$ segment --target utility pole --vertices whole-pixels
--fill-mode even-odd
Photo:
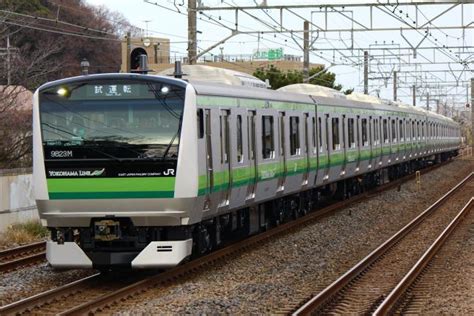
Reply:
[[[429,106],[430,100],[430,95],[428,91],[427,93],[426,106],[426,110],[428,110],[429,112],[430,108]]]
[[[196,63],[197,49],[197,17],[196,4],[196,0],[188,0],[188,63],[191,65]]]
[[[7,85],[11,85],[11,59],[10,44],[10,40],[8,35],[7,38]]]
[[[393,74],[393,100],[396,101],[397,101],[397,71],[394,71]]]
[[[436,113],[440,114],[438,113],[440,113],[440,101],[438,98],[436,101]]]
[[[369,58],[368,51],[364,51],[364,94],[368,95],[369,88],[368,87],[368,66]]]
[[[131,55],[130,57],[131,51],[131,32],[129,31],[126,36],[126,54],[125,59],[126,65],[125,70],[126,68],[126,73],[130,73],[131,71]]]
[[[309,23],[308,21],[304,21],[304,39],[303,48],[304,52],[303,73],[303,82],[308,82],[309,74],[309,27]]]
[[[412,87],[413,103],[414,108],[416,105],[416,87],[414,84]]]

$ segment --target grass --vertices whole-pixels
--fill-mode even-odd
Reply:
[[[8,248],[41,240],[46,238],[49,234],[48,230],[44,227],[43,227],[39,221],[31,221],[19,224],[14,224],[9,226],[6,231],[0,234],[0,247],[4,248]]]

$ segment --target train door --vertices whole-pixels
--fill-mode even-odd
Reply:
[[[211,194],[214,190],[214,171],[213,160],[212,149],[211,116],[211,110],[205,108],[205,131],[206,153],[206,188],[207,186],[206,202],[210,205],[211,198]]]
[[[373,152],[374,146],[374,121],[372,117],[370,116],[369,115],[368,122],[368,128],[369,132],[368,137],[368,146],[369,144],[368,153],[368,169],[372,168],[374,155],[374,150]]]
[[[342,138],[341,147],[343,155],[342,168],[343,174],[344,172],[345,174],[346,164],[348,160],[348,150],[349,146],[348,141],[348,128],[347,130],[348,119],[346,115],[342,115],[342,119],[341,123],[342,127]]]
[[[221,198],[220,207],[225,207],[229,205],[229,200],[231,180],[230,147],[230,126],[229,121],[230,111],[226,110],[221,110],[220,117],[220,124],[221,158],[221,170],[220,181],[219,185],[222,193]]]
[[[399,145],[398,124],[398,119],[395,117],[393,117],[392,116],[390,126],[392,139],[391,137],[391,162],[394,163],[398,160]]]
[[[249,111],[247,118],[248,152],[248,156],[249,164],[248,166],[249,170],[249,177],[247,195],[247,200],[251,200],[255,198],[255,192],[257,180],[257,176],[256,145],[256,115],[255,111]]]
[[[325,114],[321,124],[324,124],[324,130],[322,127],[321,129],[324,133],[322,139],[324,142],[323,148],[320,148],[319,164],[318,168],[324,169],[324,172],[321,173],[324,182],[329,179],[331,159],[331,148],[332,144],[331,123],[330,119],[329,114]]]
[[[391,150],[390,145],[389,128],[389,124],[390,118],[386,117],[381,117],[381,123],[382,127],[381,131],[382,139],[382,162],[383,166],[387,165],[390,158]]]
[[[344,122],[343,127],[344,131],[343,133],[344,137],[343,146],[345,153],[345,165],[342,172],[345,172],[346,176],[352,176],[354,173],[357,167],[359,157],[358,140],[358,117],[351,115],[346,115],[344,118]]]
[[[256,144],[257,146],[256,157],[258,165],[258,171],[257,176],[258,180],[258,184],[256,188],[256,200],[259,201],[274,197],[275,194],[278,188],[278,181],[280,170],[279,158],[276,154],[278,130],[278,126],[277,122],[278,118],[278,113],[272,109],[265,109],[267,108],[258,110],[256,118]]]
[[[400,118],[399,121],[399,157],[400,159],[405,160],[406,156],[406,121],[404,118]]]
[[[331,115],[330,122],[330,127],[329,129],[331,134],[330,141],[329,149],[330,157],[329,162],[330,166],[329,171],[329,177],[331,181],[338,179],[344,174],[343,171],[345,167],[345,159],[346,159],[344,146],[346,135],[345,137],[346,130],[343,123],[346,119],[345,115],[339,115],[335,113]]]
[[[309,139],[309,118],[308,113],[304,113],[303,116],[303,125],[304,123],[303,129],[304,129],[303,133],[304,141],[304,149],[303,147],[305,158],[305,170],[303,176],[303,180],[302,185],[304,186],[308,184],[309,171],[310,161]]]
[[[285,113],[283,112],[279,112],[278,121],[279,138],[279,142],[280,150],[279,148],[280,163],[280,167],[281,173],[278,182],[278,192],[283,192],[285,187],[285,183],[287,171],[286,153],[285,144],[286,146],[285,137]]]
[[[311,126],[309,131],[310,135],[310,142],[311,146],[309,148],[309,174],[308,183],[315,185],[318,173],[318,143],[317,122],[317,118],[316,105],[315,110],[310,117],[310,122]]]
[[[377,147],[376,156],[378,157],[377,162],[377,167],[381,167],[383,163],[383,154],[384,156],[383,150],[383,146],[384,142],[383,137],[382,117],[380,116],[379,116],[376,121],[377,121],[376,129],[377,135],[376,133],[377,143]]]
[[[316,147],[317,153],[317,173],[316,178],[315,185],[320,185],[327,179],[329,162],[328,147],[328,130],[329,118],[327,114],[321,113],[319,108],[317,108],[316,117],[316,131],[317,137],[316,141],[317,143]]]
[[[357,116],[356,123],[356,144],[357,152],[356,150],[357,156],[356,167],[356,171],[358,171],[360,166],[361,158],[361,149],[363,145],[361,132],[362,130],[361,125],[361,123],[362,125],[360,116]]]

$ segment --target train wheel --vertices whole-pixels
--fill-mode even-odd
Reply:
[[[194,232],[193,245],[194,250],[193,253],[194,253],[198,256],[202,255],[208,252],[212,249],[212,240],[211,235],[207,226],[203,224],[199,224],[196,228]]]

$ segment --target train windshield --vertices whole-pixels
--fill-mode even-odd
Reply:
[[[168,84],[150,81],[122,80],[91,81],[77,82],[53,87],[40,92],[40,115],[43,145],[46,159],[64,158],[81,159],[176,159],[178,154],[178,147],[184,103],[184,88]],[[58,152],[63,154],[56,158]]]

